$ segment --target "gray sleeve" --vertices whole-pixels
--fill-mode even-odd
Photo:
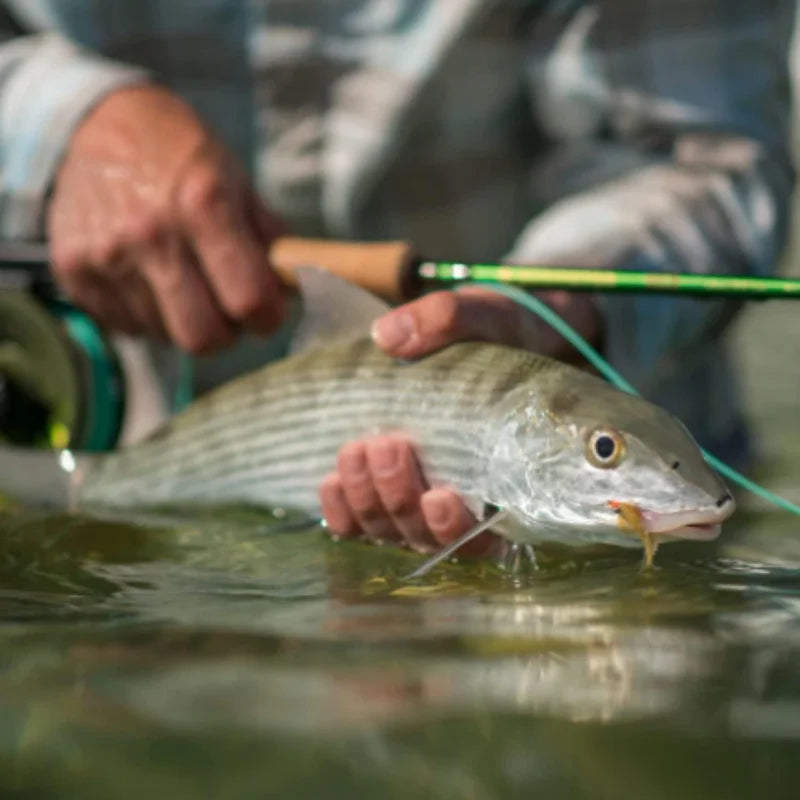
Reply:
[[[604,4],[607,14],[590,7],[581,20],[573,19],[566,30],[576,60],[568,64],[569,48],[537,67],[533,77],[536,101],[555,114],[553,124],[563,132],[603,130],[603,134],[566,142],[551,169],[557,184],[573,187],[524,229],[509,256],[513,261],[697,273],[766,274],[775,268],[785,238],[794,176],[789,151],[789,109],[788,52],[794,14],[794,3],[750,1],[727,4],[706,0],[689,4],[655,0],[615,18],[613,12],[631,4],[623,1]],[[606,349],[611,360],[642,390],[680,366],[681,355],[724,322],[732,310],[728,303],[609,294],[598,299],[606,313]]]
[[[79,122],[94,105],[109,92],[126,85],[146,81],[147,73],[138,68],[109,61],[79,48],[67,39],[51,32],[22,36],[4,13],[0,18],[0,239],[36,240],[44,238],[45,203],[55,174],[72,133]]]

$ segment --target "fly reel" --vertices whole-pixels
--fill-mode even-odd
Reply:
[[[110,449],[117,442],[124,414],[125,396],[122,372],[113,348],[91,319],[59,298],[50,283],[39,280],[37,273],[21,260],[5,258],[0,265],[0,440],[19,445],[57,448],[70,447],[94,451]]]

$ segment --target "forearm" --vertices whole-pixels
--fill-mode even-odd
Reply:
[[[78,123],[107,94],[123,86],[147,80],[147,74],[140,69],[102,59],[78,48],[67,40],[53,33],[7,39],[0,47],[0,239],[35,239],[44,237],[44,214],[46,199],[67,144]]]
[[[520,263],[551,263],[674,272],[764,274],[773,270],[785,238],[793,172],[786,152],[768,149],[755,140],[720,134],[701,133],[678,136],[671,159],[657,162],[560,201],[528,225],[513,248],[509,258]],[[606,351],[613,362],[644,389],[676,356],[706,335],[730,314],[731,307],[725,303],[627,295],[596,297],[604,317]]]

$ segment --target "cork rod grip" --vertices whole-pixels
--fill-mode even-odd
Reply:
[[[294,272],[299,266],[316,266],[327,270],[391,302],[401,302],[413,294],[414,283],[413,266],[415,262],[412,247],[408,242],[398,241],[374,243],[339,241],[290,237],[281,237],[274,242],[269,253],[270,263],[283,282],[292,288],[296,287]]]

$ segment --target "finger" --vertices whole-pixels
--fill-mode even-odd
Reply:
[[[245,213],[243,191],[230,187],[227,180],[215,166],[199,168],[188,178],[179,202],[188,240],[196,253],[204,273],[226,315],[256,333],[270,333],[278,326],[282,315],[282,299],[277,278],[268,266],[267,250],[259,241]]]
[[[446,546],[468,531],[477,524],[477,520],[454,491],[442,488],[428,490],[422,497],[420,503],[427,526],[440,546]],[[497,537],[487,531],[464,545],[459,552],[472,556],[484,555],[492,549]]]
[[[473,288],[454,292],[448,291],[436,292],[393,310],[376,321],[372,333],[377,345],[396,357],[409,358],[421,356],[455,342],[469,340],[482,340],[517,346],[530,346],[539,326],[535,317],[509,298],[487,290]]]
[[[234,329],[219,308],[209,287],[188,251],[175,238],[169,238],[142,257],[143,273],[156,300],[161,319],[170,339],[182,349],[195,354],[202,354],[231,344],[234,339]]]
[[[352,538],[358,535],[360,531],[354,515],[350,510],[344,492],[341,479],[338,473],[330,473],[323,478],[319,490],[319,497],[323,517],[331,534],[336,538]]]
[[[156,300],[148,283],[136,270],[134,266],[130,265],[120,270],[116,278],[116,289],[119,296],[124,297],[128,312],[134,320],[139,332],[144,333],[151,338],[158,341],[166,341],[168,337]]]
[[[139,328],[108,281],[93,273],[87,268],[77,272],[62,274],[59,279],[59,283],[67,296],[75,305],[88,313],[103,330],[118,331],[131,335],[139,334]]]
[[[436,541],[427,528],[420,506],[420,497],[427,488],[410,444],[399,436],[374,437],[366,442],[367,460],[374,486],[382,504],[390,516],[395,526],[407,543],[419,552],[432,552],[436,547]]]
[[[346,443],[339,452],[337,464],[342,486],[347,503],[365,537],[375,542],[402,541],[400,534],[382,503],[373,482],[368,465],[365,441]]]

